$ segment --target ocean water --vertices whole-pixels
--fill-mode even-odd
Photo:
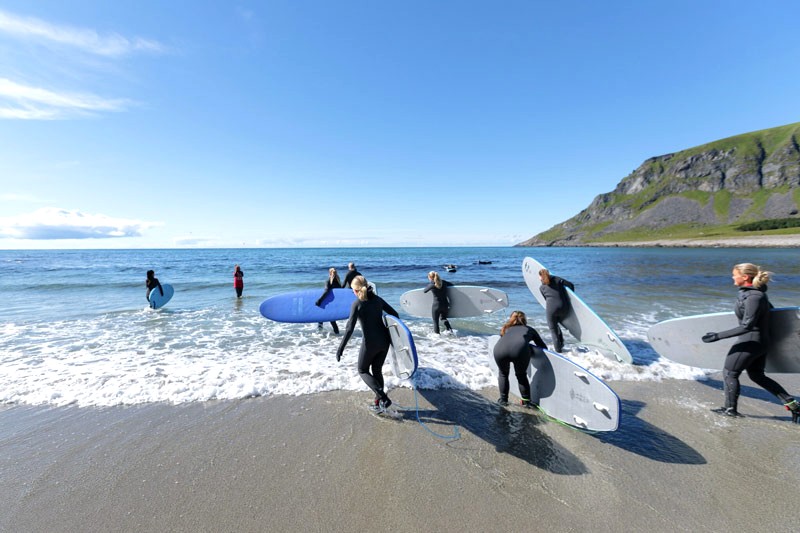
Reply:
[[[0,402],[8,404],[103,406],[157,402],[177,403],[269,395],[301,395],[333,390],[367,391],[355,368],[360,338],[358,327],[339,364],[334,357],[340,339],[327,325],[321,334],[314,324],[281,324],[264,319],[257,308],[269,296],[298,289],[323,288],[329,266],[336,266],[343,277],[349,260],[377,287],[379,294],[398,310],[414,335],[420,360],[416,387],[480,389],[497,384],[488,366],[487,336],[496,334],[512,309],[524,310],[546,341],[550,342],[544,314],[522,279],[521,264],[530,255],[576,285],[576,292],[618,333],[634,357],[634,366],[613,362],[594,351],[573,349],[567,355],[606,380],[704,379],[706,372],[661,359],[646,342],[646,330],[656,322],[681,316],[731,310],[736,292],[729,275],[733,263],[753,262],[776,274],[768,292],[775,307],[800,305],[800,267],[795,249],[744,249],[504,248],[424,248],[0,251],[0,288],[5,296],[0,312]],[[456,336],[433,335],[430,320],[405,316],[398,301],[405,291],[425,286],[429,270],[437,270],[452,283],[486,285],[509,293],[509,310],[478,318],[452,320]],[[146,270],[153,268],[160,281],[174,285],[177,294],[165,308],[154,312],[147,307],[144,283]],[[239,263],[245,274],[244,298],[236,299],[232,284],[233,266]],[[411,387],[410,383],[391,377],[385,366],[387,387]],[[459,265],[456,273],[443,272],[446,263]]]

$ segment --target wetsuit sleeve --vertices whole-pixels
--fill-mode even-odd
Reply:
[[[397,311],[389,304],[384,300],[382,299],[382,309],[388,314],[393,316],[399,319],[399,315]]]
[[[160,292],[160,295],[163,296],[164,294],[163,289],[161,285],[159,280],[156,278],[155,277],[155,282]]]
[[[738,336],[753,330],[758,325],[761,311],[761,298],[749,297],[744,300],[744,312],[739,326],[722,332],[717,332],[717,339],[723,339]]]
[[[322,295],[316,300],[315,305],[319,307],[321,303],[331,290],[332,286],[330,280],[327,280],[325,285],[325,289]]]
[[[529,331],[532,342],[538,347],[544,349],[549,349],[539,334],[534,328],[529,327]]]
[[[423,292],[426,293],[435,288],[435,285],[433,283],[429,283],[423,290]]]
[[[340,360],[346,345],[353,333],[358,316],[359,299],[352,303],[350,315],[347,323],[343,337],[337,350],[337,361]]]
[[[567,280],[562,278],[562,285],[568,287],[570,290],[575,291],[575,288],[573,283]]]

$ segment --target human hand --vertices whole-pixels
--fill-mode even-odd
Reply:
[[[715,332],[709,332],[702,336],[702,341],[705,343],[710,343],[715,342],[719,340],[718,334]]]

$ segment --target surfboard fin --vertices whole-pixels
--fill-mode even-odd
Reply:
[[[577,371],[575,371],[574,374],[577,377],[588,384],[589,383],[589,379],[587,374],[583,372]]]
[[[588,424],[585,420],[578,416],[577,415],[573,415],[573,419],[576,425],[583,428],[587,428]]]

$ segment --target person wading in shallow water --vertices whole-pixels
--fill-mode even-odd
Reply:
[[[771,307],[766,292],[771,273],[763,271],[758,266],[751,263],[743,263],[734,266],[732,272],[733,284],[739,288],[734,311],[740,323],[737,327],[721,332],[709,332],[702,337],[702,341],[708,343],[737,336],[737,341],[730,349],[726,357],[723,371],[725,400],[724,406],[711,410],[724,416],[737,417],[741,416],[737,409],[740,390],[739,376],[746,370],[751,380],[780,399],[791,414],[793,423],[800,423],[800,404],[779,384],[765,375],[764,371],[768,355],[770,311]]]

